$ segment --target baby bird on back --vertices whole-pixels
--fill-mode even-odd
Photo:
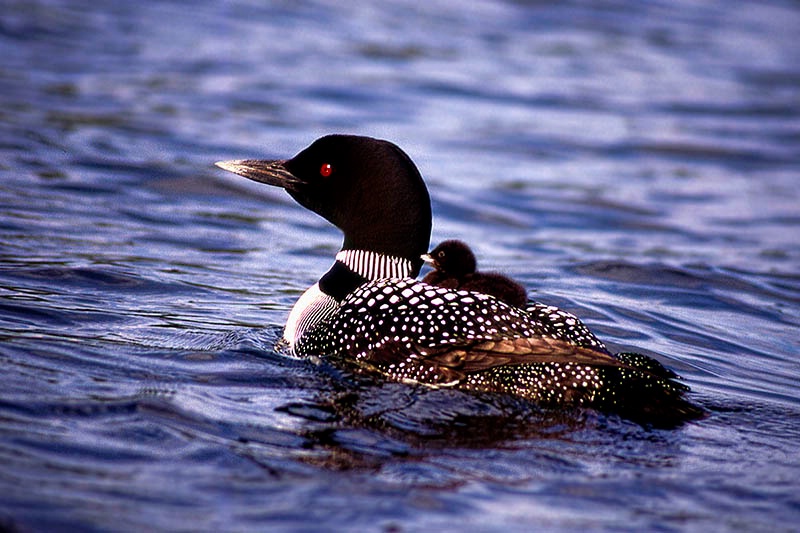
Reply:
[[[491,295],[508,304],[517,307],[524,308],[528,300],[526,290],[519,284],[504,275],[497,273],[490,273],[476,272],[476,258],[467,244],[458,240],[446,240],[441,243],[429,253],[422,256],[423,260],[435,268],[421,280],[425,283],[447,288],[471,291]]]

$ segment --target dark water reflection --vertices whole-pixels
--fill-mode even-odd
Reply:
[[[793,2],[559,3],[488,1],[465,6],[397,1],[361,7],[331,2],[70,2],[7,1],[0,10],[0,526],[12,530],[409,530],[794,530],[800,517],[799,442],[800,206],[800,70],[794,44],[800,13]],[[216,172],[211,163],[222,158],[290,156],[318,136],[336,130],[392,139],[409,152],[429,182],[435,212],[434,241],[457,236],[473,244],[484,267],[504,271],[521,280],[536,298],[576,312],[610,347],[648,352],[681,374],[710,416],[673,430],[654,430],[592,412],[549,412],[519,401],[378,382],[324,362],[291,360],[273,349],[288,311],[297,296],[326,270],[341,240],[336,231],[280,193]]]

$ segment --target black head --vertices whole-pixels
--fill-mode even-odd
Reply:
[[[410,259],[418,271],[421,264],[420,255],[428,249],[431,227],[431,211],[429,194],[420,174],[413,162],[400,148],[390,142],[366,137],[346,135],[331,135],[320,138],[289,160],[247,160],[218,162],[218,166],[253,180],[284,188],[298,203],[322,216],[344,232],[343,249],[367,250]]]
[[[476,269],[476,258],[468,245],[461,241],[457,240],[445,240],[437,246],[428,254],[422,256],[425,261],[431,263],[433,267],[442,272],[457,278],[469,274],[474,273]]]

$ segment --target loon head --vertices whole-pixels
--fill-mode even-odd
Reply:
[[[468,245],[461,241],[457,240],[446,240],[439,244],[430,253],[425,254],[421,257],[424,261],[443,273],[458,278],[460,278],[468,274],[476,273],[476,258]]]
[[[368,137],[348,135],[329,135],[318,139],[289,160],[239,160],[217,162],[217,166],[255,181],[283,188],[301,205],[320,215],[344,232],[343,250],[364,250],[410,260],[416,276],[422,264],[421,256],[428,248],[431,229],[431,210],[429,194],[418,169],[407,155],[393,143]]]

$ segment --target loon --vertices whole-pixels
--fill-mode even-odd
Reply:
[[[533,301],[523,306],[511,305],[492,295],[432,285],[416,279],[429,246],[432,223],[430,196],[420,173],[408,155],[392,142],[361,136],[335,134],[321,137],[290,159],[220,161],[215,165],[249,179],[284,189],[297,203],[321,216],[344,232],[343,243],[330,269],[298,299],[290,313],[282,336],[295,357],[328,356],[396,381],[485,393],[502,393],[524,398],[544,407],[585,407],[652,424],[671,424],[701,416],[702,411],[683,397],[688,387],[675,381],[678,377],[655,360],[640,354],[614,354],[573,315],[550,305]]]
[[[446,240],[437,245],[429,254],[425,254],[421,257],[425,262],[431,264],[435,269],[422,278],[422,282],[432,285],[476,292],[491,295],[508,304],[515,307],[523,307],[527,304],[528,298],[525,288],[505,275],[497,273],[476,272],[477,265],[475,255],[467,244],[458,240]]]

